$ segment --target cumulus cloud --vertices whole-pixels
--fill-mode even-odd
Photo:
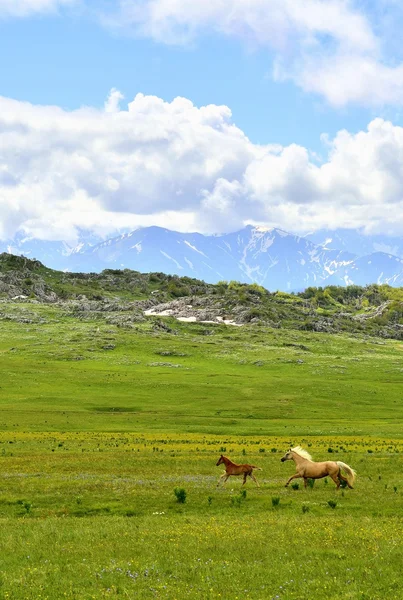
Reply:
[[[56,230],[65,236],[67,227],[74,236],[74,226],[88,226],[92,214],[92,226],[105,225],[105,215],[118,214],[111,221],[111,230],[123,212],[138,217],[125,220],[128,226],[150,221],[150,217],[178,211],[189,222],[187,214],[197,212],[203,190],[212,188],[219,176],[230,180],[242,173],[251,159],[262,151],[248,140],[242,131],[232,124],[230,110],[224,106],[206,106],[198,109],[187,99],[177,98],[169,104],[157,97],[138,95],[125,109],[119,112],[120,93],[113,89],[103,110],[88,108],[67,112],[58,107],[37,106],[4,98],[0,98],[0,210],[3,238],[22,226],[34,229],[43,236],[54,235]],[[49,223],[50,218],[54,224],[52,235],[40,223]]]
[[[139,94],[123,110],[118,107],[123,100],[119,91],[112,90],[102,110],[88,107],[69,112],[56,106],[38,106],[0,97],[0,238],[10,237],[19,229],[41,238],[73,240],[79,228],[91,229],[102,234],[112,233],[116,228],[156,224],[176,229],[212,232],[235,230],[247,223],[261,223],[299,232],[325,227],[362,227],[369,231],[402,233],[403,228],[403,129],[381,119],[372,120],[367,130],[354,134],[341,130],[333,140],[324,140],[328,155],[325,161],[318,163],[306,148],[296,145],[284,147],[254,145],[233,122],[229,107],[212,105],[198,108],[185,98],[177,98],[168,103],[157,97]]]
[[[217,0],[209,3],[205,0],[118,0],[117,9],[104,16],[104,23],[168,44],[187,44],[205,33],[213,33],[237,38],[249,45],[268,48],[273,56],[273,77],[278,80],[291,80],[306,91],[318,94],[335,106],[341,106],[351,103],[374,106],[388,104],[403,105],[403,65],[396,64],[396,48],[391,45],[389,34],[393,28],[392,22],[402,22],[400,5],[393,0],[380,0],[380,4],[371,8],[371,4],[350,0]],[[385,18],[387,14],[393,14],[395,19]],[[390,60],[391,51],[395,61]]]
[[[50,12],[57,10],[58,8],[78,2],[80,0],[0,0],[0,18],[13,17],[26,17],[35,14]]]

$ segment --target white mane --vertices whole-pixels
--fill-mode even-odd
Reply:
[[[294,453],[295,453],[299,455],[301,457],[310,461],[312,461],[312,458],[310,454],[300,446],[297,446],[291,449]]]

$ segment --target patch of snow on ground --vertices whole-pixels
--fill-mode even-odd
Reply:
[[[212,324],[225,324],[225,325],[241,327],[244,324],[237,323],[230,319],[225,319],[222,317],[217,316],[216,320],[198,320],[196,316],[184,317],[176,317],[177,320],[183,322],[197,322],[205,324],[211,323]],[[172,309],[168,309],[158,312],[154,308],[143,311],[145,316],[174,316],[173,313],[174,311]]]
[[[173,315],[173,311],[172,309],[168,309],[160,312],[156,311],[153,309],[149,309],[145,311],[144,310],[144,315],[147,316],[171,316]]]

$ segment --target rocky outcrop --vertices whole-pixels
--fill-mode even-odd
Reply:
[[[354,320],[360,321],[364,321],[368,319],[373,319],[373,318],[382,316],[385,311],[387,310],[391,303],[391,301],[387,301],[375,308],[372,308],[365,313],[361,313],[354,316]]]
[[[39,262],[0,253],[0,319],[33,319],[32,315],[22,312],[32,303],[50,303],[62,309],[64,314],[81,320],[103,320],[118,327],[135,328],[137,324],[151,318],[154,331],[163,331],[175,335],[177,328],[164,317],[172,317],[181,321],[232,325],[259,324],[271,327],[330,333],[347,332],[389,338],[403,339],[403,305],[401,293],[386,286],[353,287],[346,289],[337,287],[325,288],[309,288],[301,294],[271,293],[256,284],[249,285],[232,282],[224,282],[214,285],[186,277],[180,277],[157,273],[144,274],[128,270],[106,270],[101,273],[65,273],[48,269]],[[11,302],[21,304],[17,311],[3,305]],[[204,328],[207,335],[213,328]]]

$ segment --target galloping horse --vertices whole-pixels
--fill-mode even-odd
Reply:
[[[243,481],[242,486],[246,483],[247,476],[250,476],[254,481],[259,488],[259,485],[253,473],[253,470],[263,470],[256,466],[248,464],[241,464],[241,465],[234,463],[228,458],[222,455],[221,455],[216,465],[217,467],[221,464],[225,464],[225,471],[218,481],[217,486],[218,487],[222,479],[224,484],[231,475],[236,476],[243,475]]]
[[[356,477],[356,472],[348,465],[340,461],[313,462],[310,454],[299,446],[290,449],[281,459],[281,463],[288,460],[294,460],[296,467],[296,474],[289,478],[285,486],[286,488],[292,480],[296,478],[304,478],[305,489],[307,486],[307,479],[319,479],[328,476],[330,476],[337,486],[336,490],[339,490],[341,481],[345,481],[350,489],[353,489],[353,484]],[[342,469],[348,474],[345,478],[341,473]]]

